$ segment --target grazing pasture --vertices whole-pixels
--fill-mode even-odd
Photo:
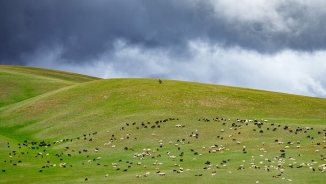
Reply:
[[[40,93],[35,93],[32,98],[17,94],[21,100],[13,100],[0,107],[0,183],[7,183],[122,183],[240,183],[324,183],[326,175],[326,125],[325,120],[326,99],[308,97],[233,87],[168,80],[161,79],[163,83],[158,83],[156,79],[114,79],[81,81],[44,90]],[[16,85],[15,91],[28,88],[38,88],[32,82],[30,86],[26,85]],[[23,68],[7,69],[6,74],[11,73],[26,73]],[[36,78],[43,75],[44,71],[40,69],[32,71]],[[56,78],[56,73],[51,71],[52,78]],[[0,76],[4,75],[4,70],[0,68]],[[11,84],[9,76],[7,83]]]
[[[42,94],[76,84],[93,80],[97,80],[97,78],[81,75],[65,72],[28,67],[27,67],[0,65],[0,108],[18,102],[41,95]]]

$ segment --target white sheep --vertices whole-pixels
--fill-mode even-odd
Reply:
[[[112,163],[113,168],[114,167],[118,166],[118,164],[116,163]]]
[[[104,146],[107,146],[111,144],[111,142],[107,142],[109,143],[104,143]]]

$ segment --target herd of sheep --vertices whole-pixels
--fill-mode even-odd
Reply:
[[[290,182],[296,178],[287,178],[284,173],[289,169],[305,169],[309,172],[326,172],[326,129],[318,129],[311,127],[293,127],[289,125],[272,123],[265,120],[229,119],[216,117],[214,118],[201,118],[194,121],[198,124],[206,124],[205,127],[209,127],[210,131],[206,133],[200,128],[196,128],[194,124],[190,125],[176,118],[169,118],[152,122],[138,122],[124,123],[119,128],[89,133],[81,133],[78,137],[49,141],[34,141],[26,140],[15,145],[9,142],[1,142],[2,150],[7,150],[0,166],[3,175],[8,173],[7,167],[15,167],[19,169],[21,162],[30,162],[23,157],[31,153],[37,159],[44,159],[44,164],[39,166],[38,172],[45,174],[47,169],[60,168],[87,167],[87,165],[95,164],[99,167],[103,167],[103,177],[109,178],[112,172],[131,173],[138,179],[150,177],[154,175],[165,177],[174,174],[180,174],[193,171],[196,178],[209,174],[212,178],[220,172],[227,174],[243,170],[258,170],[272,173],[271,178],[280,178]],[[118,159],[110,163],[108,162],[114,153],[127,155],[128,159]],[[305,158],[307,147],[314,148],[313,158]],[[266,133],[275,137],[265,137],[264,142],[256,143],[254,137],[263,137]],[[170,135],[166,130],[181,129],[185,131],[179,131],[179,135]],[[230,154],[229,158],[225,158],[230,153],[242,154],[240,161]],[[147,136],[134,136],[137,131],[148,132]],[[80,160],[69,163],[69,158],[77,155]],[[194,168],[190,167],[191,162],[197,163],[202,160],[206,160]],[[147,139],[153,141],[147,147],[146,140],[141,139]],[[83,180],[90,181],[93,176],[87,176]],[[219,159],[218,154],[223,154],[223,159]],[[86,146],[81,149],[80,145],[82,143]],[[208,134],[215,136],[207,138]],[[297,140],[292,138],[297,136]],[[289,155],[288,150],[292,150]],[[117,154],[113,158],[118,158]],[[172,138],[179,137],[177,140]]]

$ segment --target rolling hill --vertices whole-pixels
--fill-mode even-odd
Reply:
[[[322,172],[322,164],[326,164],[325,160],[326,106],[326,99],[235,87],[171,80],[164,80],[160,85],[157,79],[134,78],[102,79],[71,73],[37,68],[14,66],[0,66],[0,158],[4,158],[0,167],[3,171],[0,179],[4,183],[19,183],[24,180],[28,183],[71,183],[89,181],[100,183],[104,182],[125,183],[138,179],[140,183],[217,183],[237,183],[240,178],[246,183],[253,183],[259,181],[263,183],[287,183],[293,181],[297,183],[322,183],[326,173]],[[212,145],[223,149],[214,154]],[[290,163],[300,168],[288,168]],[[255,169],[251,165],[259,165],[262,169]],[[282,157],[285,145],[287,156]],[[299,166],[302,162],[306,164],[302,170]],[[12,177],[19,173],[26,173],[19,177]],[[142,153],[141,159],[133,155]],[[298,162],[294,163],[289,158],[295,158]],[[238,169],[242,165],[247,169]],[[173,153],[174,158],[166,153]],[[273,168],[280,164],[280,168]],[[114,167],[113,162],[119,165]]]
[[[8,105],[34,97],[60,88],[76,84],[93,80],[97,80],[98,78],[65,72],[44,69],[29,67],[14,66],[4,65],[0,65],[0,82],[1,80],[0,89],[0,107]]]

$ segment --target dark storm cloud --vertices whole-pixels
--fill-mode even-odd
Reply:
[[[133,5],[133,3],[122,3],[118,1],[107,3],[100,1],[96,3],[92,1],[41,1],[11,1],[2,1],[2,11],[5,16],[2,16],[1,27],[5,28],[1,33],[1,59],[18,60],[21,54],[29,54],[34,52],[38,49],[44,47],[52,48],[57,47],[63,47],[64,51],[62,56],[65,60],[74,62],[85,61],[89,60],[111,47],[112,40],[121,37],[125,37],[131,40],[136,40],[140,38],[136,30],[134,33],[131,28],[135,21],[133,16],[127,16],[127,12],[131,12],[137,9],[137,5]]]
[[[0,0],[0,7],[0,51],[0,63],[8,63],[25,64],[29,61],[22,60],[23,56],[34,54],[40,49],[54,49],[58,47],[62,48],[60,62],[70,62],[75,63],[91,61],[99,57],[104,52],[113,52],[115,41],[119,39],[126,41],[128,45],[136,45],[145,49],[166,49],[173,55],[190,55],[187,45],[190,40],[204,40],[213,44],[218,43],[228,47],[239,46],[246,49],[251,49],[263,53],[274,53],[283,49],[307,50],[324,49],[326,38],[325,28],[326,24],[325,12],[317,12],[318,17],[311,15],[314,10],[294,1],[285,4],[280,3],[273,7],[280,20],[275,20],[269,17],[241,19],[241,16],[229,14],[229,9],[222,8],[223,1],[216,1],[212,0],[202,1],[193,0],[185,1],[166,0],[162,1],[140,0],[126,0],[106,1],[96,0],[92,1],[80,0],[58,0],[54,1],[42,0],[21,1],[17,0]],[[250,14],[250,9],[238,12],[245,14]],[[277,27],[279,23],[281,28]]]
[[[159,47],[166,48],[170,47],[181,48],[188,37],[187,34],[196,31],[189,18],[192,16],[190,10],[184,10],[181,6],[175,7],[168,2],[136,1],[118,0],[120,1],[43,1],[1,1],[1,11],[3,16],[1,16],[1,53],[0,58],[2,61],[25,62],[20,60],[21,55],[30,54],[43,47],[51,48],[58,47],[63,47],[62,59],[71,62],[79,62],[88,61],[92,59],[105,51],[110,51],[115,40],[122,39],[128,42],[128,44],[142,46],[146,48],[154,48]]]

